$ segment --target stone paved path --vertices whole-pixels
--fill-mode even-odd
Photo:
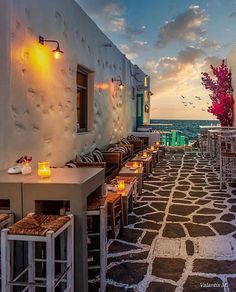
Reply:
[[[210,161],[195,153],[190,152],[185,154],[171,154],[155,168],[153,175],[145,181],[143,194],[139,198],[133,213],[129,217],[129,224],[123,231],[116,240],[111,243],[109,250],[107,281],[107,292],[131,292],[135,291],[144,292],[158,292],[225,291],[236,291],[236,222],[235,218],[236,206],[236,184],[232,184],[222,192],[219,191],[219,181]]]

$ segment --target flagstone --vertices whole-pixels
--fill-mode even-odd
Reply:
[[[108,262],[110,266],[106,277],[110,280],[106,291],[123,292],[146,291],[151,292],[170,292],[179,290],[186,292],[194,291],[199,292],[208,292],[223,291],[222,286],[228,284],[228,292],[234,291],[236,286],[236,265],[235,254],[236,224],[235,220],[236,216],[236,188],[236,184],[231,184],[232,188],[224,187],[223,191],[219,191],[219,179],[213,171],[213,164],[199,154],[194,152],[186,154],[179,154],[175,148],[172,154],[167,154],[166,158],[154,168],[154,173],[144,182],[143,194],[138,196],[138,202],[134,204],[134,211],[128,217],[129,226],[125,227],[116,240],[113,240],[109,247]],[[93,283],[92,292],[98,291],[97,284]],[[193,267],[188,261],[194,256]],[[151,271],[152,275],[147,275],[147,271]],[[226,283],[222,283],[221,279],[225,279]],[[173,283],[179,280],[178,285]],[[186,259],[188,263],[185,268]],[[197,275],[192,273],[202,273]],[[221,287],[216,287],[218,283]],[[146,287],[144,291],[141,287]]]
[[[142,217],[145,219],[150,220],[157,222],[159,222],[163,221],[163,219],[165,215],[166,214],[162,212],[158,212],[156,213],[150,214]]]
[[[161,224],[158,224],[154,222],[148,221],[144,222],[138,223],[134,225],[135,228],[146,229],[154,230],[157,231],[161,228]]]
[[[191,240],[187,240],[186,243],[186,251],[188,256],[190,256],[194,255],[194,245],[192,241]]]
[[[147,271],[148,265],[148,263],[140,263],[136,262],[134,263],[124,262],[109,269],[107,273],[107,278],[114,280],[114,281],[131,285],[136,284],[142,281]]]
[[[207,226],[201,225],[199,224],[185,223],[185,225],[188,231],[189,235],[193,237],[208,236],[213,236],[216,234]]]
[[[227,213],[229,214],[225,214],[220,217],[220,220],[227,221],[233,221],[235,219],[235,215],[231,213]]]
[[[189,276],[183,287],[184,287],[183,292],[224,292],[224,288],[222,284],[222,280],[221,279],[216,277],[212,278],[199,276]]]
[[[221,222],[217,222],[215,223],[211,223],[211,226],[221,235],[225,235],[233,232],[236,231],[236,226],[233,225],[229,223]]]
[[[194,215],[193,217],[193,221],[194,223],[198,223],[202,224],[203,222],[203,224],[208,223],[214,220],[215,219],[217,218],[214,216],[208,216],[198,215]]]
[[[159,278],[168,279],[175,281],[177,281],[181,278],[183,271],[185,267],[185,260],[180,258],[174,258],[176,259],[170,258],[155,258],[155,259],[152,266],[152,274],[157,277]]]
[[[136,246],[131,244],[127,244],[120,242],[116,240],[114,241],[113,241],[111,245],[109,247],[109,253],[113,253],[124,252],[134,250],[140,249],[140,248]]]
[[[233,261],[227,260],[223,260],[205,259],[195,259],[193,265],[193,272],[209,273],[220,274],[235,274],[236,268],[236,261],[232,260]]]
[[[200,207],[196,206],[190,205],[185,206],[187,205],[183,206],[174,204],[170,206],[169,213],[173,214],[178,215],[186,216],[189,215],[195,211]]]
[[[142,239],[141,243],[144,244],[151,245],[154,239],[158,234],[159,233],[155,232],[146,231],[146,232],[143,238]]]
[[[172,285],[172,284],[161,282],[151,282],[148,287],[146,291],[149,292],[155,292],[159,291],[162,292],[160,291],[167,292],[175,292],[176,286]]]
[[[147,258],[149,253],[149,251],[142,251],[140,252],[128,253],[121,256],[117,256],[109,257],[108,260],[108,264],[114,262],[118,262],[130,260],[143,260]]]
[[[183,228],[179,223],[166,223],[166,224],[163,231],[163,237],[174,238],[179,238],[184,237],[186,236]]]

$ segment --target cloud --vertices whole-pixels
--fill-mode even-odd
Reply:
[[[133,60],[138,56],[137,52],[132,51],[128,44],[121,44],[120,43],[119,48],[123,54],[125,54],[128,59]]]
[[[205,14],[205,11],[198,6],[190,6],[186,11],[178,15],[174,18],[169,21],[166,21],[164,25],[160,29],[157,42],[156,41],[156,46],[160,48],[166,47],[166,46],[174,41],[182,41],[187,42],[194,41],[198,39],[203,36],[205,32],[202,29],[202,25],[206,22],[208,18]]]
[[[124,18],[117,18],[119,17],[112,19],[110,20],[110,24],[111,24],[109,29],[114,32],[122,32],[124,31],[126,26],[126,22]]]
[[[197,59],[201,58],[205,56],[205,52],[200,48],[191,46],[189,46],[184,49],[178,52],[177,56],[175,57],[162,57],[158,60],[152,59],[147,60],[144,66],[145,70],[146,70],[150,73],[156,75],[157,80],[167,80],[170,78],[176,78],[181,72],[185,71],[185,69],[188,65],[192,66],[196,63]]]
[[[94,15],[107,15],[120,16],[123,12],[123,7],[120,3],[120,1],[114,0],[108,1],[110,0],[96,0],[98,1],[90,0],[76,0],[77,3],[88,13]]]
[[[236,16],[236,12],[234,12],[230,14],[229,17],[231,18],[235,18]]]
[[[201,37],[199,41],[199,46],[202,48],[208,48],[217,50],[221,48],[221,46],[215,41],[208,40],[207,38]]]
[[[121,44],[119,45],[119,49],[125,54],[128,59],[133,60],[138,57],[138,53],[146,49],[148,45],[149,44],[145,41],[135,40],[128,44]]]
[[[144,33],[146,29],[146,26],[142,25],[144,26],[138,27],[127,26],[125,30],[126,30],[127,35],[130,35],[135,36],[140,35]]]
[[[207,111],[203,112],[202,109],[207,109],[207,102],[210,102],[209,93],[201,84],[201,72],[205,71],[210,73],[210,64],[217,66],[221,65],[222,60],[216,56],[206,56],[205,52],[200,47],[188,47],[178,52],[177,56],[167,56],[157,59],[150,59],[145,62],[144,69],[151,77],[152,91],[155,93],[151,100],[151,118],[174,118],[196,119],[200,118],[209,119],[214,118]],[[181,95],[185,95],[188,105],[185,107],[182,101]],[[201,96],[202,100],[198,101],[193,97],[196,95]],[[190,101],[194,105],[189,105]]]
[[[215,67],[219,67],[222,63],[222,61],[223,59],[216,56],[209,56],[204,58],[204,62],[203,62],[201,70],[204,72],[208,72],[208,73],[212,74],[211,71],[210,66],[213,65]]]
[[[116,32],[120,33],[124,35],[129,39],[134,39],[135,37],[144,33],[146,28],[145,26],[137,27],[129,25],[126,20],[123,16],[125,8],[118,0],[111,0],[113,1],[105,0],[76,0],[78,3],[92,18],[101,28],[104,32]]]
[[[84,9],[86,13],[88,13],[95,22],[96,23],[100,26],[102,30],[106,31],[119,32],[124,30],[126,26],[126,22],[124,18],[122,17],[124,10],[124,8],[119,1],[115,0],[110,1],[108,0],[100,0],[96,1],[92,0],[76,0],[79,5]]]
[[[191,64],[195,63],[196,59],[197,59],[205,55],[205,53],[202,49],[197,47],[189,46],[190,47],[186,47],[183,51],[182,49],[178,54],[178,61],[183,64]]]

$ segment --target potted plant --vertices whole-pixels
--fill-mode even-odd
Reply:
[[[21,170],[23,175],[26,175],[31,174],[32,170],[30,163],[31,163],[32,159],[32,157],[24,156],[21,157],[21,158],[16,161],[16,163],[18,163],[22,165],[22,169]]]
[[[233,104],[234,102],[232,94],[233,91],[231,83],[231,75],[230,71],[223,61],[220,67],[214,67],[211,65],[210,67],[215,78],[213,80],[207,72],[202,73],[202,84],[207,89],[211,91],[210,97],[212,101],[212,105],[208,109],[208,111],[217,117],[221,124],[221,126],[232,126],[233,118]]]

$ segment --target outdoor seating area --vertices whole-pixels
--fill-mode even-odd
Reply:
[[[175,285],[182,286],[184,291],[191,291],[200,280],[192,268],[187,265],[188,257],[194,257],[194,267],[206,277],[215,271],[211,264],[224,265],[226,260],[223,255],[228,252],[228,245],[222,243],[221,248],[223,254],[217,249],[213,261],[211,251],[205,245],[208,239],[214,244],[215,240],[221,242],[226,238],[234,246],[232,239],[236,234],[234,207],[235,200],[233,196],[235,184],[236,165],[235,160],[236,130],[230,127],[213,129],[209,127],[201,129],[200,150],[188,148],[184,150],[165,147],[158,141],[134,154],[129,144],[116,143],[106,148],[114,147],[113,151],[95,151],[67,163],[64,168],[52,168],[51,177],[40,181],[35,173],[30,176],[13,177],[4,172],[0,172],[0,193],[18,196],[19,201],[13,203],[11,196],[1,199],[1,279],[2,291],[18,291],[17,288],[29,289],[44,288],[48,291],[77,291],[111,291],[144,287],[145,291],[151,292],[164,289],[175,290]],[[105,170],[113,156],[117,159],[116,173],[108,180]],[[126,162],[121,162],[125,147],[133,153]],[[204,262],[210,265],[209,271],[204,269]],[[227,262],[234,259],[234,252]],[[233,286],[230,277],[227,284]],[[13,256],[20,252],[22,256],[17,257]],[[215,280],[220,283],[220,277]],[[79,191],[82,196],[78,199]],[[160,283],[159,278],[165,279]],[[127,268],[130,272],[126,275]]]
[[[0,292],[236,292],[236,46],[233,41],[236,12],[236,1],[178,1],[68,0],[1,0],[0,5],[0,66],[2,70],[0,81],[0,278]]]
[[[234,127],[208,126],[210,127],[202,127],[200,135],[200,146],[202,155],[208,157],[212,160],[217,171],[219,171],[220,185],[220,190],[226,186],[226,181],[230,182],[236,178],[236,128]]]
[[[129,214],[133,212],[133,208],[137,201],[138,196],[142,196],[144,179],[148,179],[152,171],[161,160],[159,153],[159,147],[165,148],[158,141],[150,147],[143,149],[143,140],[136,137],[135,142],[139,142],[142,146],[139,152],[133,153],[133,144],[127,143],[125,138],[122,143],[111,144],[104,152],[97,149],[90,153],[67,163],[64,168],[52,168],[50,177],[39,179],[37,174],[33,173],[29,176],[11,176],[4,171],[0,172],[0,192],[6,194],[6,191],[11,190],[11,194],[19,197],[18,206],[13,204],[10,196],[1,199],[1,213],[2,245],[1,259],[2,275],[2,291],[13,291],[21,287],[25,290],[45,287],[46,291],[80,291],[106,291],[107,253],[109,246],[129,223]],[[106,176],[106,168],[112,163],[116,165],[116,169],[113,175]],[[21,253],[22,257],[14,258],[14,253]],[[122,160],[128,151],[129,156],[126,160]],[[79,191],[83,195],[78,202]],[[28,253],[28,257],[22,256]]]

